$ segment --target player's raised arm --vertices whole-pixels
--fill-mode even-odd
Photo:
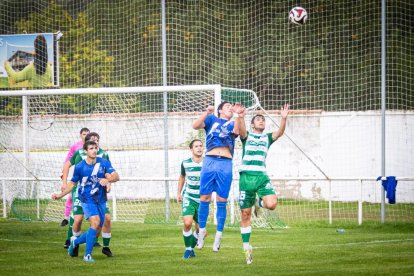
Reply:
[[[214,113],[214,107],[210,105],[209,105],[205,111],[199,116],[199,118],[194,121],[192,127],[196,130],[204,128],[205,126],[204,122],[208,115]]]
[[[272,134],[272,138],[274,142],[276,140],[283,135],[285,130],[286,126],[287,117],[289,112],[289,106],[290,105],[286,104],[285,105],[281,107],[281,118],[280,125],[279,129],[275,131]]]
[[[244,118],[246,113],[246,111],[245,107],[238,103],[237,103],[233,106],[233,110],[235,114],[237,114],[235,118],[235,122],[234,133],[238,135],[242,138],[245,138],[247,135],[246,127]]]

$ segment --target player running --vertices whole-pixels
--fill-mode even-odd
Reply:
[[[73,204],[73,209],[72,214],[74,218],[70,221],[67,238],[69,238],[72,236],[79,237],[81,233],[81,226],[84,215],[83,209],[77,193],[76,187],[72,192]],[[104,224],[102,230],[103,244],[102,253],[111,258],[113,255],[109,247],[111,236],[111,224],[110,211],[107,206]],[[66,187],[67,183],[67,179],[69,172],[70,167],[79,163],[87,157],[85,149],[80,149],[75,153],[69,161],[65,163],[63,170],[63,182],[62,187]],[[95,141],[98,145],[98,149],[97,156],[105,159],[109,161],[109,157],[107,153],[99,147],[99,134],[95,132],[91,132],[86,136],[85,141]],[[78,248],[75,248],[73,256],[77,256],[78,252]],[[101,247],[96,238],[95,245],[97,247]]]
[[[86,248],[83,260],[90,263],[95,261],[92,257],[92,252],[97,233],[104,223],[106,206],[106,193],[110,191],[111,184],[119,180],[119,175],[114,169],[109,161],[103,158],[97,157],[98,145],[95,141],[86,141],[83,147],[87,155],[86,159],[76,165],[73,176],[71,180],[66,187],[64,191],[57,195],[53,194],[51,198],[55,200],[61,198],[73,190],[76,184],[83,211],[90,224],[89,230],[79,237],[75,237],[71,238],[71,243],[68,249],[68,255],[73,256],[75,247],[86,242]]]

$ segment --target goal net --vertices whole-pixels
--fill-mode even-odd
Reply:
[[[387,221],[410,221],[414,215],[414,190],[412,153],[414,137],[413,54],[413,4],[409,1],[386,1],[385,22],[381,17],[381,1],[309,1],[300,3],[310,16],[305,25],[299,26],[288,23],[288,12],[298,2],[286,1],[228,1],[210,0],[166,1],[164,14],[159,0],[142,1],[125,0],[114,2],[103,0],[73,1],[19,1],[5,0],[0,3],[0,34],[63,33],[58,43],[60,90],[70,88],[120,88],[211,84],[218,83],[225,87],[236,87],[254,91],[262,108],[253,109],[265,113],[267,124],[266,132],[276,130],[280,121],[279,108],[288,102],[292,108],[285,133],[270,149],[266,168],[279,195],[277,214],[285,224],[324,222],[341,222],[381,221],[382,182],[374,180],[379,176],[397,176],[396,204],[386,204]],[[125,176],[141,177],[149,180],[121,182],[125,187],[140,185],[140,191],[151,185],[161,195],[166,194],[165,181],[177,178],[176,163],[181,157],[176,152],[187,153],[185,142],[202,134],[187,128],[213,95],[195,92],[185,98],[179,91],[168,93],[167,103],[162,93],[125,93],[53,94],[30,96],[27,100],[27,127],[14,127],[22,121],[22,98],[0,96],[0,113],[2,117],[0,133],[2,144],[0,155],[4,169],[1,176],[14,178],[2,181],[2,187],[12,185],[26,195],[36,196],[39,181],[19,181],[16,177],[57,177],[55,173],[69,146],[78,139],[77,134],[84,125],[102,134],[102,147],[108,150],[113,161],[127,151],[139,151],[140,160],[136,155],[126,156]],[[164,221],[179,208],[172,203],[155,221]],[[5,55],[0,54],[0,85],[7,85],[7,75],[3,67]],[[155,162],[156,157],[169,164],[158,169],[156,176],[148,166]],[[382,117],[382,76],[386,79],[385,117]],[[381,73],[382,45],[386,46],[386,76]],[[132,210],[116,211],[115,216],[125,221]],[[381,23],[386,29],[385,44],[382,44]],[[236,200],[233,209],[236,222],[239,214]],[[129,208],[143,210],[150,206],[138,201],[139,208]],[[23,147],[30,149],[29,157],[24,158]],[[33,204],[43,208],[43,201],[33,200]],[[143,215],[130,220],[147,221]],[[58,185],[59,181],[50,180],[48,185]],[[50,219],[59,217],[48,210]],[[8,191],[2,190],[3,198],[8,198]],[[166,121],[164,112],[165,105],[169,111]],[[23,135],[27,138],[27,145],[22,145]],[[183,120],[182,111],[190,118]],[[237,190],[233,190],[234,197],[237,201]],[[172,200],[174,191],[168,191]],[[158,133],[160,123],[163,131]]]
[[[4,116],[0,117],[0,126],[3,131],[0,137],[1,149],[1,169],[9,179],[3,181],[3,196],[10,211],[9,216],[23,219],[58,220],[62,219],[65,200],[51,201],[50,197],[53,192],[59,191],[61,183],[59,177],[67,151],[71,143],[78,140],[77,134],[81,128],[86,127],[100,135],[100,147],[106,150],[114,167],[121,176],[121,181],[114,185],[110,194],[108,204],[112,211],[113,221],[131,221],[151,223],[180,223],[181,205],[176,203],[177,187],[181,161],[191,156],[187,145],[195,138],[202,138],[204,133],[191,128],[192,123],[208,105],[218,105],[221,101],[240,102],[252,113],[260,106],[254,91],[243,89],[222,88],[218,86],[193,86],[124,88],[99,89],[100,94],[92,94],[86,89],[72,90],[68,89],[39,91],[31,90],[35,95],[27,96],[27,108],[23,108],[24,115],[16,117]],[[237,225],[240,218],[237,202],[238,197],[237,176],[229,206],[229,224]],[[257,223],[262,226],[275,226],[283,224],[276,215],[263,215]],[[65,114],[65,105],[67,97],[74,97],[80,109],[77,114]],[[239,162],[239,150],[234,164]],[[18,97],[10,97],[18,103]],[[25,146],[29,154],[24,153]],[[238,166],[234,168],[236,176]]]

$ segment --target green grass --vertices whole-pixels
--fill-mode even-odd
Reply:
[[[122,274],[139,275],[251,275],[357,275],[401,275],[414,273],[414,223],[394,224],[368,224],[360,226],[350,225],[292,227],[287,229],[265,230],[253,229],[251,240],[254,250],[254,263],[248,267],[245,263],[241,248],[241,240],[238,228],[225,228],[221,251],[214,254],[211,249],[214,231],[211,224],[208,229],[210,233],[206,240],[206,249],[196,251],[197,258],[182,261],[183,243],[180,226],[157,224],[123,223],[113,223],[111,247],[115,257],[108,258],[95,249],[94,256],[96,263],[92,264],[84,263],[80,257],[74,258],[68,257],[62,246],[65,238],[65,230],[55,222],[26,222],[10,220],[0,220],[0,266],[2,275],[75,275],[118,275]],[[336,228],[347,226],[343,234],[336,232]],[[84,246],[81,246],[80,255],[84,253]]]

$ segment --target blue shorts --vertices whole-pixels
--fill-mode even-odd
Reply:
[[[102,227],[104,223],[105,216],[106,210],[106,202],[100,203],[86,203],[82,202],[82,208],[86,219],[93,216],[99,216],[100,220],[100,227]]]
[[[211,156],[206,155],[203,162],[200,179],[200,195],[209,195],[214,191],[221,197],[227,199],[228,197],[232,181],[232,159],[226,158],[222,158]]]

